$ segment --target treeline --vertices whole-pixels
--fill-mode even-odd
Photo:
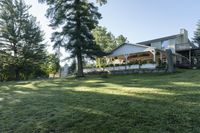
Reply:
[[[0,3],[0,81],[17,80],[21,80],[39,77],[46,77],[50,71],[55,71],[59,66],[59,61],[56,55],[51,55],[46,52],[46,45],[44,42],[44,34],[34,16],[30,15],[28,11],[31,8],[28,6],[21,0],[1,0]]]
[[[111,51],[120,45],[124,43],[128,42],[127,38],[122,35],[117,36],[117,37],[112,34],[112,33],[107,31],[107,28],[101,26],[97,26],[96,28],[92,30],[92,33],[94,37],[95,41],[100,47],[104,52],[109,52]]]

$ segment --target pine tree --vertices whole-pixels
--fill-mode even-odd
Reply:
[[[38,65],[45,56],[44,57],[45,44],[42,43],[43,39],[43,33],[40,29],[40,28],[37,24],[36,19],[28,13],[30,6],[25,5],[24,1],[22,0],[1,0],[0,3],[0,51],[6,52],[3,54],[10,58],[10,60],[6,62],[10,65],[12,65],[15,72],[15,76],[16,80],[20,80],[20,71],[25,71],[27,76],[28,69],[30,71],[30,67],[34,68],[34,65]]]
[[[56,42],[55,43],[54,48],[58,45],[63,46],[65,47],[66,51],[70,51],[72,59],[73,58],[77,58],[77,63],[78,67],[77,76],[80,77],[84,76],[83,71],[83,58],[86,57],[94,57],[92,56],[101,54],[100,48],[97,44],[96,46],[93,35],[91,34],[91,30],[95,28],[95,27],[98,23],[98,21],[101,17],[100,13],[98,13],[98,8],[94,6],[94,4],[89,2],[86,0],[62,0],[58,1],[54,0],[38,0],[41,2],[46,2],[48,6],[49,4],[49,8],[47,11],[47,17],[51,19],[51,25],[50,25],[53,29],[57,29],[62,30],[53,33],[52,41]]]
[[[200,20],[197,25],[197,28],[195,32],[194,33],[194,39],[193,37],[194,42],[198,44],[200,47]]]

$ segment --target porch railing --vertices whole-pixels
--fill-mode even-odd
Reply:
[[[86,73],[94,72],[98,72],[109,71],[107,72],[112,71],[119,71],[124,70],[139,69],[156,69],[157,64],[156,66],[156,64],[152,64],[148,63],[150,64],[143,64],[141,65],[137,64],[133,65],[119,66],[108,67],[102,68],[86,68],[83,70],[85,74]]]

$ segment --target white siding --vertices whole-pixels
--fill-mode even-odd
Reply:
[[[140,46],[130,44],[126,44],[122,46],[115,50],[110,56],[116,56],[125,55],[137,53],[144,52],[144,50],[147,48]]]
[[[185,29],[180,29],[180,34],[184,35],[182,36],[181,37],[182,43],[188,43],[188,31]]]
[[[154,47],[158,49],[162,49],[162,45],[161,42],[153,42],[155,43],[151,43],[151,47]]]
[[[169,42],[169,49],[173,50],[172,51],[172,53],[176,53],[175,50],[175,39],[170,39]]]

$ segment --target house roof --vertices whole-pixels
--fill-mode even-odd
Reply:
[[[119,53],[115,54],[117,53],[113,53],[122,47],[126,45],[128,45],[142,48],[144,49],[137,49],[140,51],[137,52],[133,50],[134,51],[130,51],[130,49],[126,49],[128,50],[127,53],[131,54],[138,53],[142,53],[154,50],[157,51],[165,52],[163,50],[157,49],[157,48],[144,45],[136,44],[125,43],[121,45],[116,48],[110,52],[107,56],[113,56],[113,54],[116,55],[114,54],[118,55]],[[123,54],[119,54],[121,55],[123,55]]]
[[[137,43],[137,44],[146,45],[147,45],[147,46],[151,44],[151,43],[164,41],[172,39],[174,39],[183,35],[184,34],[175,34],[177,35],[168,36],[160,38],[150,40]],[[197,49],[198,47],[194,45],[195,44],[188,39],[188,43],[186,44],[188,44],[192,47],[190,48],[189,48],[181,50],[177,50],[177,51],[181,51],[193,49]]]
[[[124,43],[120,45],[119,46],[108,53],[109,54],[111,54],[118,49],[125,45],[131,45],[145,48],[149,48],[149,46],[142,45],[138,44]]]
[[[150,40],[136,43],[138,44],[147,45],[152,43],[155,42],[166,41],[164,40],[174,39],[180,36],[182,36],[182,34],[175,34],[177,35],[168,36],[160,38]]]

